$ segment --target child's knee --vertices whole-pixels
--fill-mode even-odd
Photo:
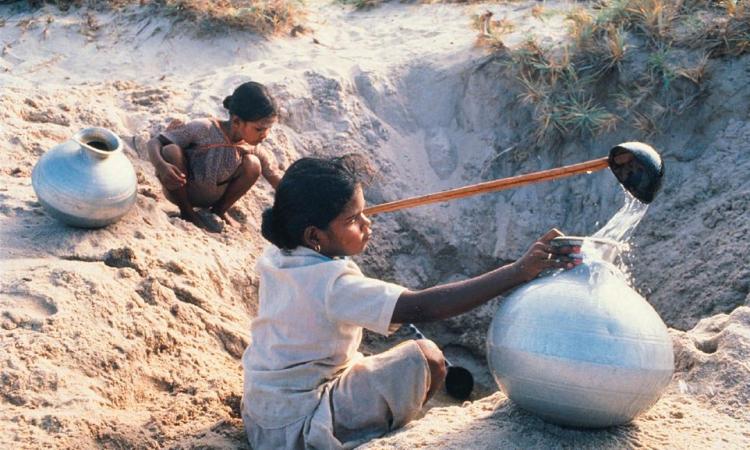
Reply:
[[[442,352],[434,342],[426,339],[415,340],[426,359],[432,376],[433,383],[437,382],[441,384],[445,378],[447,373],[447,370],[444,356]]]
[[[261,173],[262,168],[260,161],[258,157],[254,155],[247,154],[243,156],[241,166],[243,174],[247,177],[252,178],[257,178]]]
[[[178,145],[174,144],[169,144],[162,147],[161,153],[164,160],[173,165],[182,166],[184,161],[184,156],[182,150]]]

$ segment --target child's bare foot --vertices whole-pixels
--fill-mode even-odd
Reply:
[[[211,212],[219,217],[229,226],[235,228],[241,227],[241,224],[229,215],[228,212],[218,212],[212,208]]]
[[[189,222],[193,224],[199,228],[206,230],[210,232],[214,232],[204,221],[199,214],[192,210],[188,211],[181,211],[180,218]]]

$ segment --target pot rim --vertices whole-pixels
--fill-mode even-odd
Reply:
[[[558,247],[567,246],[581,246],[585,243],[591,243],[595,245],[619,247],[620,244],[616,241],[612,239],[595,237],[581,236],[570,236],[566,235],[556,237],[551,240],[551,244]]]
[[[90,127],[79,130],[71,138],[82,147],[91,153],[101,158],[105,158],[117,152],[121,152],[123,147],[121,139],[114,133],[108,129],[100,127]],[[90,145],[85,141],[90,141],[94,139],[98,139],[103,141],[109,147],[114,147],[110,150],[103,150]]]

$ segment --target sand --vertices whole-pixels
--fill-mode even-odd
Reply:
[[[242,383],[241,354],[249,340],[248,325],[257,308],[257,279],[253,264],[266,243],[259,234],[259,216],[272,200],[272,188],[262,180],[232,210],[244,227],[209,234],[175,217],[177,209],[163,198],[142,144],[172,119],[224,115],[220,102],[238,83],[251,79],[267,84],[282,106],[282,118],[266,144],[283,166],[305,155],[336,155],[354,151],[370,156],[381,177],[367,192],[368,202],[375,203],[602,156],[612,144],[633,138],[632,130],[621,130],[588,142],[575,142],[539,155],[528,155],[516,144],[529,119],[497,62],[477,45],[471,17],[488,9],[519,24],[506,43],[511,46],[532,32],[552,43],[564,36],[563,12],[541,20],[531,17],[532,1],[502,5],[390,4],[362,12],[328,2],[311,1],[304,34],[267,40],[245,33],[205,36],[163,18],[145,17],[138,8],[114,14],[47,7],[34,13],[14,11],[15,5],[0,5],[0,147],[0,265],[0,346],[0,448],[247,448],[239,412]],[[484,335],[498,300],[468,314],[423,328],[454,361],[474,371],[478,386],[470,401],[461,405],[443,395],[431,401],[424,417],[364,448],[750,448],[750,300],[747,265],[750,200],[749,60],[745,56],[718,66],[704,106],[653,140],[664,153],[668,171],[665,187],[633,237],[632,271],[636,285],[672,328],[677,372],[662,400],[630,425],[597,431],[572,430],[550,425],[516,408],[495,386],[483,362]],[[519,256],[531,240],[553,225],[571,234],[591,234],[619,208],[622,194],[610,174],[599,174],[376,217],[374,243],[358,260],[366,272],[415,288],[474,275]],[[30,173],[39,156],[83,127],[104,125],[122,137],[139,180],[137,204],[121,221],[100,230],[67,228],[44,213],[31,186]],[[368,335],[363,350],[373,352],[399,341]],[[563,11],[573,4],[546,3]]]

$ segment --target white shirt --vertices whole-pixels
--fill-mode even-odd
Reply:
[[[258,261],[256,268],[260,276],[259,303],[258,314],[251,324],[251,342],[243,356],[245,378],[243,406],[246,413],[262,427],[271,428],[282,427],[311,414],[318,405],[326,383],[334,379],[347,367],[362,356],[357,350],[361,341],[363,327],[387,336],[396,302],[406,287],[363,276],[358,266],[349,259],[331,259],[303,246],[291,251],[283,251],[270,245]]]

